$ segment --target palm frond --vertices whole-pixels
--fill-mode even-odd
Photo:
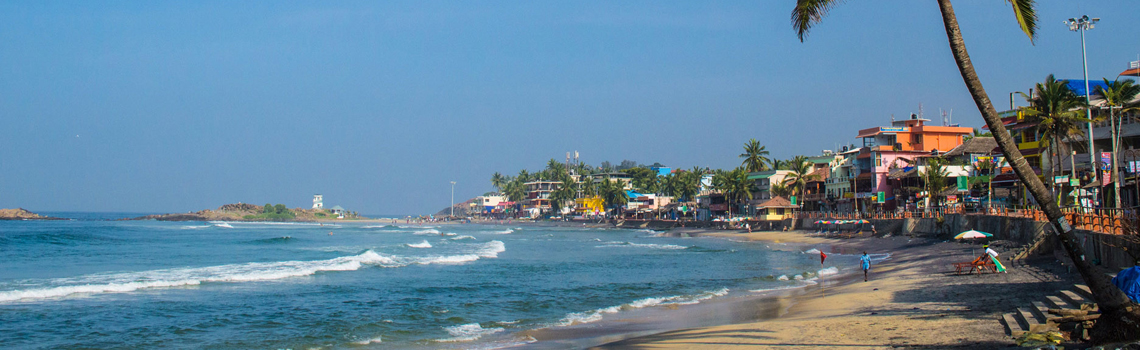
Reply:
[[[841,0],[797,0],[796,5],[792,12],[791,19],[793,26],[797,33],[798,38],[803,42],[805,37],[813,25],[820,22],[832,7],[843,1]]]
[[[1006,0],[1011,4],[1016,19],[1020,27],[1030,39],[1033,44],[1036,38],[1036,29],[1037,15],[1035,9],[1035,0]]]

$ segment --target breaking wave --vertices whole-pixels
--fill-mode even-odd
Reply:
[[[427,241],[425,240],[419,243],[411,243],[407,244],[408,247],[415,248],[432,248],[432,245]]]
[[[265,281],[313,275],[320,272],[353,271],[366,266],[373,266],[393,268],[416,264],[420,265],[437,264],[459,264],[486,258],[495,258],[506,249],[502,241],[493,241],[481,244],[473,244],[466,254],[445,256],[410,257],[382,255],[370,250],[357,255],[339,257],[325,260],[300,261],[259,262],[188,268],[163,269],[137,272],[107,273],[38,281],[32,280],[17,281],[15,286],[0,285],[0,293],[0,302],[57,298],[77,294],[117,293],[134,291],[142,289],[199,285],[205,283],[248,282]],[[7,289],[12,287],[25,287],[21,289]]]
[[[615,314],[619,312],[663,305],[683,305],[696,304],[704,300],[727,295],[729,291],[726,287],[715,291],[708,291],[692,295],[682,295],[662,297],[654,297],[639,299],[629,303],[584,312],[572,313],[568,314],[554,325],[557,327],[595,322],[601,320],[605,314]]]
[[[435,340],[438,342],[464,342],[477,340],[485,335],[493,334],[504,331],[504,328],[484,328],[477,323],[472,323],[470,324],[466,324],[448,327],[443,328],[450,334],[451,338],[439,339]]]

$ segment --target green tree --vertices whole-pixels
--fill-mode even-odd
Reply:
[[[807,157],[803,156],[797,156],[788,163],[788,167],[791,172],[786,175],[781,184],[788,187],[792,193],[799,193],[798,203],[803,203],[803,196],[805,192],[807,182],[819,178],[815,175],[812,175],[813,169],[812,163],[808,161]]]
[[[527,193],[525,183],[521,178],[515,178],[507,183],[505,187],[505,194],[510,201],[520,202],[526,199]]]
[[[276,204],[274,208],[276,213],[279,214],[285,213],[286,212],[290,210],[283,204]]]
[[[766,150],[766,146],[762,146],[756,139],[750,139],[744,146],[744,153],[739,155],[740,158],[744,158],[742,166],[750,172],[757,172],[766,170],[769,151]]]
[[[267,203],[263,206],[262,211],[262,212],[267,214],[270,213],[274,213],[275,211],[275,209],[273,205],[269,203]]]
[[[730,171],[725,171],[721,170],[714,174],[713,181],[713,186],[724,195],[729,204],[729,215],[731,216],[731,207],[742,202],[752,199],[755,188],[754,181],[747,178],[749,173],[743,166]]]
[[[941,158],[927,158],[927,165],[925,169],[919,173],[920,178],[924,184],[924,190],[927,191],[927,196],[930,205],[927,205],[927,210],[932,209],[931,205],[940,207],[944,197],[941,193],[950,188],[948,181],[948,173],[945,167],[945,160]]]
[[[616,208],[627,203],[628,199],[626,192],[624,183],[622,181],[605,177],[600,186],[599,191],[606,207],[612,209]]]
[[[498,172],[496,172],[492,175],[491,180],[492,186],[495,187],[497,192],[502,192],[504,187],[509,179],[505,176]]]
[[[550,195],[551,208],[555,215],[559,215],[562,213],[562,209],[574,201],[577,191],[577,185],[575,181],[567,175],[558,186]]]
[[[1091,291],[1102,313],[1091,335],[1100,342],[1133,339],[1140,336],[1140,307],[1114,286],[1100,268],[1083,259],[1084,252],[1057,204],[1043,183],[1024,159],[991,102],[974,68],[966,47],[950,0],[937,0],[951,52],[964,82],[987,126],[993,133],[999,147],[1010,161],[1015,173],[1043,209],[1066,251]],[[797,0],[791,18],[798,37],[802,41],[812,26],[820,21],[839,0]],[[1035,0],[1006,0],[1011,4],[1016,21],[1031,41],[1035,38],[1036,25]]]
[[[1132,102],[1140,91],[1140,85],[1136,85],[1132,80],[1119,80],[1111,81],[1104,79],[1105,87],[1097,86],[1095,94],[1105,101],[1105,107],[1109,108],[1110,127],[1112,128],[1112,142],[1114,191],[1114,197],[1115,207],[1121,208],[1120,183],[1118,169],[1120,164],[1118,159],[1120,147],[1120,129],[1122,122],[1118,116],[1137,110],[1137,103]]]
[[[976,137],[992,137],[992,133],[990,132],[981,132],[978,128],[974,128],[972,134],[968,135],[965,136],[963,140],[966,141]]]
[[[1022,94],[1031,105],[1021,108],[1022,113],[1026,115],[1028,121],[1038,124],[1037,129],[1041,136],[1041,145],[1050,150],[1052,157],[1051,175],[1055,176],[1060,164],[1061,142],[1066,137],[1084,135],[1080,125],[1088,122],[1080,108],[1085,105],[1084,100],[1069,89],[1066,82],[1062,80],[1056,80],[1051,73],[1043,83],[1036,83],[1036,95],[1031,98],[1027,95]]]
[[[782,160],[776,159],[771,159],[769,162],[769,169],[772,170],[784,170],[786,166],[786,162]]]

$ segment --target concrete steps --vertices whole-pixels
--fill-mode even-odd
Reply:
[[[1012,312],[1003,314],[999,321],[1003,326],[1008,335],[1016,337],[1025,332],[1041,332],[1051,330],[1057,330],[1058,325],[1048,321],[1049,317],[1058,317],[1048,313],[1048,309],[1061,309],[1080,310],[1083,304],[1093,304],[1091,294],[1085,285],[1076,285],[1071,290],[1061,290],[1058,294],[1047,296],[1043,301],[1036,301],[1027,307],[1020,307]]]

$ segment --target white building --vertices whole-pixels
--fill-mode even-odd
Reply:
[[[312,209],[323,209],[323,196],[320,194],[315,194],[313,197],[313,204]]]

